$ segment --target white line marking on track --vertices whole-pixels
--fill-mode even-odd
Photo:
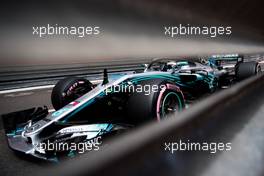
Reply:
[[[34,92],[30,91],[29,92],[25,92],[13,93],[5,94],[4,97],[15,97],[28,96],[34,94]]]
[[[13,93],[19,92],[30,91],[34,90],[47,89],[52,88],[55,86],[53,85],[47,85],[43,86],[39,86],[31,87],[22,88],[7,90],[0,91],[0,94],[4,94]]]
[[[50,89],[54,87],[56,85],[46,85],[44,86],[39,86],[29,87],[23,88],[13,89],[0,91],[0,95],[5,94],[14,93],[28,91],[37,90],[46,89]],[[101,80],[95,80],[90,82],[93,84],[98,84],[103,81]]]

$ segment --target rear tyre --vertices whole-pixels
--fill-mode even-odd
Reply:
[[[91,82],[85,79],[81,78],[72,77],[68,77],[68,78],[63,79],[58,82],[53,89],[51,94],[51,98],[52,104],[55,110],[57,110],[61,108],[71,102],[75,100],[83,95],[93,89],[93,86]]]
[[[258,74],[261,72],[261,68],[259,64],[258,63],[253,61],[254,62],[243,62],[238,64],[236,68],[236,76],[238,80],[242,80]]]
[[[159,87],[158,91],[152,92],[148,95],[146,95],[146,92],[136,92],[131,95],[128,100],[127,107],[127,114],[131,122],[136,124],[140,124],[152,120],[160,121],[162,119],[166,118],[170,115],[175,114],[175,115],[183,110],[185,106],[183,97],[182,93],[178,87],[174,84],[170,82],[162,80],[149,80],[141,83],[141,87],[142,86],[150,85],[150,87],[154,85]]]

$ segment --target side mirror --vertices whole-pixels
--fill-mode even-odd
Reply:
[[[144,67],[144,72],[148,72],[147,71],[149,64],[141,64],[142,67]]]
[[[142,67],[147,68],[149,65],[150,64],[141,64]]]

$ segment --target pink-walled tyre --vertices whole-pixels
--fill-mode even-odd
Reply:
[[[172,83],[168,81],[158,79],[154,80],[143,81],[141,84],[142,86],[147,85],[157,85],[159,88],[157,92],[152,92],[148,95],[143,92],[136,92],[131,95],[128,101],[127,106],[127,114],[131,121],[137,124],[138,123],[146,122],[152,120],[159,121],[170,116],[175,116],[185,108],[185,104],[183,95],[179,87]]]

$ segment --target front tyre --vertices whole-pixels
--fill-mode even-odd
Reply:
[[[57,110],[61,108],[71,102],[75,100],[83,95],[93,89],[93,86],[91,82],[86,79],[73,77],[70,77],[63,79],[58,82],[53,89],[51,94],[51,98],[52,104],[55,110]]]

